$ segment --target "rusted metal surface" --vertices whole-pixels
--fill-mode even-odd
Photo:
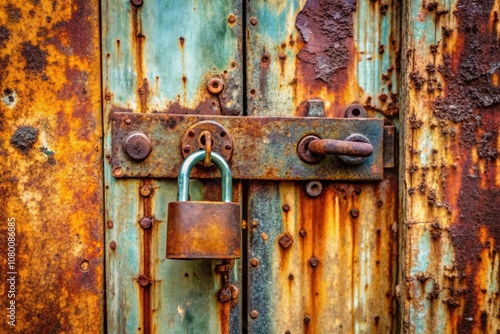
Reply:
[[[290,180],[295,179],[372,180],[381,179],[383,171],[382,150],[383,121],[379,119],[338,119],[274,117],[230,117],[133,113],[115,112],[112,117],[113,127],[112,131],[113,141],[111,164],[114,169],[120,168],[122,177],[176,177],[183,159],[181,144],[181,138],[199,122],[210,120],[220,124],[232,138],[234,149],[233,154],[229,163],[233,177],[237,179],[279,179]],[[302,138],[312,133],[321,138],[348,138],[351,134],[362,133],[371,143],[374,153],[364,161],[356,165],[347,165],[334,156],[326,156],[321,162],[312,165],[301,161],[297,155],[297,146]],[[154,148],[146,160],[137,163],[127,157],[123,150],[123,142],[132,133],[141,132],[150,137]],[[195,168],[192,177],[215,177],[214,171]],[[225,143],[221,140],[214,140],[214,151],[226,151]],[[126,118],[132,121],[129,126],[125,122]],[[222,136],[214,133],[214,138]]]
[[[106,239],[116,241],[116,250],[107,252],[107,326],[108,332],[180,333],[191,332],[237,332],[241,327],[241,299],[222,304],[217,297],[220,281],[214,271],[215,262],[206,260],[178,261],[165,259],[167,220],[167,203],[175,201],[177,185],[174,180],[158,179],[113,179],[125,171],[111,166],[111,110],[126,109],[145,114],[160,110],[179,113],[228,115],[242,109],[242,93],[241,2],[197,1],[171,1],[149,0],[145,1],[113,0],[102,2],[103,87],[105,124],[105,155],[109,158],[105,165],[106,203],[106,219],[114,222],[113,228],[106,230]],[[220,186],[213,178],[202,182],[191,181],[190,194],[192,200],[220,200]],[[224,81],[224,89],[214,96],[207,89],[207,84],[213,77]],[[241,266],[237,260],[230,274],[232,283],[241,287]],[[140,227],[139,218],[154,217],[154,223],[147,229]],[[241,188],[234,184],[235,201],[239,201]],[[152,141],[152,152],[144,161],[148,161],[157,148]],[[144,276],[150,278],[150,284],[141,285]]]
[[[499,277],[498,261],[500,189],[498,152],[500,148],[498,129],[500,122],[500,90],[498,83],[500,55],[499,48],[499,19],[500,5],[498,1],[476,1],[460,0],[449,2],[431,2],[415,1],[406,3],[405,20],[408,32],[404,45],[404,84],[406,88],[404,106],[408,110],[404,123],[404,140],[402,144],[404,181],[402,185],[403,197],[405,256],[401,290],[404,307],[404,329],[412,334],[431,331],[443,333],[492,333],[500,330],[498,293]]]
[[[248,320],[250,333],[330,333],[369,332],[382,333],[399,332],[396,297],[398,237],[397,176],[388,172],[381,181],[369,184],[363,183],[249,182],[249,221],[256,218],[260,225],[248,231],[248,257],[258,262],[258,266],[248,265]],[[255,23],[249,22],[247,32],[247,70],[248,116],[310,116],[322,109],[314,101],[323,100],[325,117],[344,118],[348,107],[355,103],[366,110],[366,116],[354,106],[346,115],[357,117],[384,118],[385,124],[398,126],[398,79],[400,12],[398,1],[301,1],[273,2],[257,0],[248,3],[247,18],[255,17]],[[281,247],[280,240],[285,233],[295,240],[288,248]],[[342,140],[346,138],[321,137]]]
[[[1,306],[3,313],[0,329],[1,333],[70,333],[79,332],[98,333],[104,330],[104,265],[102,163],[100,93],[99,12],[97,0],[62,2],[33,1],[25,2],[4,0],[0,7],[0,218]],[[15,253],[12,260],[8,262],[8,252]]]
[[[327,155],[341,155],[354,156],[367,157],[373,154],[373,146],[369,143],[351,141],[345,140],[323,139],[317,139],[312,141],[309,145],[309,150],[316,154]]]

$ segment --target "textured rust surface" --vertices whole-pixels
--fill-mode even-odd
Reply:
[[[99,26],[98,1],[75,0],[71,1],[34,1],[18,2],[5,0],[0,7],[0,244],[1,282],[7,280],[7,221],[15,218],[15,268],[15,296],[8,297],[8,284],[0,284],[1,306],[4,311],[11,301],[15,301],[16,309],[15,327],[8,324],[6,315],[0,323],[0,333],[71,333],[78,332],[97,333],[103,331],[104,321],[103,211],[101,141]]]

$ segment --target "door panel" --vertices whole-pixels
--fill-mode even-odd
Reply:
[[[99,13],[98,1],[20,1],[2,0],[0,8],[0,243],[0,294],[2,314],[0,324],[0,333],[100,333],[104,326],[104,272],[102,180],[102,123],[100,106]]]
[[[398,198],[397,175],[387,171],[383,181],[376,183],[342,183],[322,182],[323,190],[318,197],[312,198],[305,192],[306,182],[250,182],[248,217],[248,315],[249,331],[253,333],[294,333],[397,332],[397,305],[394,290],[397,277],[397,257],[398,247],[397,230]],[[397,123],[398,109],[399,5],[397,1],[385,3],[362,1],[355,4],[345,1],[316,1],[272,2],[258,0],[247,3],[247,78],[248,114],[252,116],[307,116],[307,101],[316,98],[324,100],[326,117],[344,117],[344,110],[353,103],[359,103],[367,109],[369,117],[385,117],[388,123]]]
[[[241,109],[242,98],[241,3],[212,1],[146,1],[137,7],[127,0],[102,2],[103,22],[103,61],[105,108],[105,119],[109,120],[110,115],[114,110],[149,113],[153,112],[215,114],[233,114]],[[194,261],[165,260],[167,203],[176,200],[177,180],[117,179],[112,175],[118,166],[111,166],[109,160],[105,167],[106,195],[106,218],[111,227],[106,230],[106,241],[108,328],[108,332],[200,333],[237,332],[241,326],[241,300],[224,304],[218,303],[217,292],[221,284],[221,277],[213,272],[217,261],[198,260]],[[220,200],[221,196],[218,180],[191,181],[190,192],[191,199]],[[219,96],[211,95],[206,88],[207,81],[214,75],[225,80],[226,90]],[[105,124],[105,152],[111,155],[111,122]],[[230,278],[233,283],[240,286],[241,266],[237,261]],[[145,216],[154,216],[152,228],[143,229],[138,221]],[[233,201],[239,201],[241,190],[235,181]],[[180,152],[179,143],[172,143],[172,149]]]

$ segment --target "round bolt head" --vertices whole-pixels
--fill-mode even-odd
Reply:
[[[115,167],[113,170],[113,174],[115,177],[119,177],[123,176],[123,172],[121,168],[122,167]]]
[[[306,193],[311,197],[317,197],[322,193],[323,187],[320,181],[311,181],[306,184]]]
[[[232,283],[229,287],[229,288],[231,292],[231,298],[232,300],[236,300],[239,296],[240,292],[237,286],[233,284]]]
[[[299,233],[301,237],[305,237],[307,235],[307,231],[305,229],[301,229]]]
[[[306,325],[310,323],[310,316],[306,315],[304,318],[304,324],[306,324]]]
[[[111,228],[109,229],[113,228],[113,221],[112,220],[108,220],[107,223],[108,228]]]
[[[116,250],[116,243],[115,241],[111,241],[110,244],[110,249],[112,250]]]
[[[319,261],[316,257],[312,257],[311,259],[310,257],[309,263],[312,268],[314,268],[318,266],[319,262]]]
[[[207,89],[211,94],[216,95],[220,94],[223,90],[225,85],[224,81],[220,78],[216,77],[214,77],[210,79],[207,84]]]
[[[139,132],[134,132],[128,136],[125,140],[124,145],[124,149],[128,156],[134,160],[140,161],[145,159],[150,153],[152,149],[152,145],[151,141],[148,136],[143,133]]]
[[[250,262],[253,267],[257,267],[259,264],[259,260],[256,258],[252,258]]]
[[[150,185],[149,184],[141,186],[140,191],[141,196],[146,197],[147,197],[151,195],[153,191],[153,187]]]
[[[151,227],[153,223],[153,219],[150,217],[142,217],[139,222],[142,228],[147,229]]]
[[[282,248],[285,249],[289,248],[293,243],[293,238],[290,234],[286,233],[284,234],[282,234],[279,239],[279,243]]]
[[[252,319],[256,319],[259,315],[259,312],[256,310],[252,310],[250,314],[250,315]]]
[[[283,204],[282,209],[284,212],[288,212],[290,209],[290,205],[288,204]]]
[[[253,25],[257,25],[258,21],[259,20],[255,17],[251,17],[250,19],[250,23]]]
[[[125,121],[124,121],[126,125],[131,125],[132,123],[133,122],[129,119],[125,119]]]
[[[141,6],[143,4],[143,0],[131,0],[132,4],[135,6]]]
[[[253,228],[257,228],[259,225],[259,224],[258,220],[255,220],[255,219],[251,221],[251,225]]]
[[[138,280],[140,286],[144,287],[148,286],[151,282],[149,277],[145,275],[139,275]]]
[[[359,216],[359,210],[355,208],[354,208],[350,210],[350,213],[351,217],[355,218]]]
[[[230,301],[232,298],[231,290],[228,288],[224,288],[220,290],[219,290],[218,294],[218,298],[220,301],[224,303]]]

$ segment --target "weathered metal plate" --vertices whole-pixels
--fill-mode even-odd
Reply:
[[[113,138],[111,163],[113,169],[121,168],[124,177],[176,178],[183,159],[181,151],[181,139],[188,128],[201,121],[210,120],[218,122],[228,130],[233,139],[234,153],[229,162],[234,179],[282,180],[377,180],[383,177],[383,119],[342,119],[320,118],[262,117],[228,117],[160,114],[145,114],[121,112],[115,112],[112,116],[112,134]],[[315,164],[308,164],[300,160],[296,153],[297,146],[301,138],[313,134],[326,139],[343,139],[354,133],[360,133],[367,137],[374,148],[374,153],[360,165],[347,165],[334,156],[327,156],[321,161]],[[132,132],[142,132],[149,136],[153,145],[153,150],[143,162],[136,162],[129,158],[123,148],[124,141]],[[192,173],[192,178],[208,178],[217,176],[216,172],[195,168]]]

